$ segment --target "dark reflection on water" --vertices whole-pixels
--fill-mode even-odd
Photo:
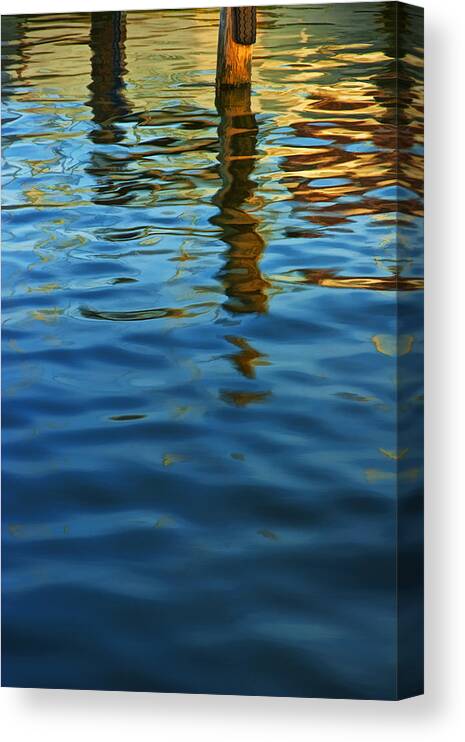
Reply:
[[[387,698],[418,691],[420,573],[416,541],[421,539],[422,179],[422,34],[416,10],[405,11],[397,3],[260,8],[253,89],[215,96],[214,77],[218,12],[211,9],[174,11],[20,16],[3,18],[3,256],[4,462],[3,479],[4,611],[4,682],[9,685],[231,693]],[[405,29],[396,65],[396,26]]]
[[[90,137],[95,144],[104,143],[116,143],[124,139],[124,131],[118,129],[115,124],[121,116],[127,115],[131,110],[125,98],[124,91],[125,55],[126,22],[124,12],[97,12],[91,14],[90,36],[91,60],[91,72],[92,82],[89,88],[91,92],[90,106],[93,112],[93,121],[100,126],[92,130]]]

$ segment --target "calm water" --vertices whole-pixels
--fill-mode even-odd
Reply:
[[[210,10],[3,17],[3,406],[4,682],[8,685],[284,695],[313,695],[391,698],[398,694],[396,613],[405,616],[406,646],[414,653],[418,567],[414,556],[420,521],[422,229],[421,41],[412,18],[401,20],[409,35],[401,69],[396,71],[393,4],[260,8],[252,93],[215,100],[214,81],[218,11]],[[400,537],[407,594],[397,582],[396,535]],[[396,90],[404,107],[396,111]]]

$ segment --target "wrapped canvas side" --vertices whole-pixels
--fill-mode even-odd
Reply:
[[[398,291],[397,342],[397,497],[398,501],[397,524],[398,539],[397,580],[397,607],[398,623],[397,646],[398,659],[397,674],[397,694],[399,698],[421,694],[423,690],[423,291]],[[397,77],[398,208],[397,245],[399,275],[419,281],[423,276],[423,8],[394,2],[397,33]]]

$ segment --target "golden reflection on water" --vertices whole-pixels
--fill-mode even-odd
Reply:
[[[387,277],[353,277],[337,276],[335,271],[327,270],[307,270],[295,273],[287,274],[278,274],[270,276],[273,281],[298,284],[299,283],[312,284],[320,286],[332,288],[363,289],[385,291],[410,291],[423,289],[423,279],[417,278],[403,278],[398,274]]]
[[[385,50],[373,50],[370,43],[332,43],[330,29],[306,23],[299,30],[298,42],[289,47],[286,66],[293,71],[284,88],[280,82],[283,63],[272,40],[277,21],[274,11],[259,13],[259,34],[255,50],[254,90],[267,89],[251,99],[250,90],[224,92],[215,101],[219,116],[218,139],[199,135],[214,123],[206,112],[213,107],[211,79],[215,64],[217,25],[216,9],[195,9],[175,18],[176,33],[173,37],[173,14],[148,12],[71,14],[49,28],[47,14],[38,20],[18,19],[16,31],[17,56],[7,73],[25,86],[15,95],[23,103],[34,102],[34,113],[51,113],[58,97],[64,117],[57,117],[51,131],[28,135],[61,141],[81,135],[68,123],[83,121],[83,110],[72,103],[87,100],[94,126],[89,135],[95,145],[123,144],[122,154],[116,158],[100,147],[93,152],[86,170],[96,179],[94,189],[70,187],[60,184],[30,187],[23,192],[26,202],[35,207],[73,207],[89,201],[104,205],[126,205],[143,195],[148,205],[156,203],[162,190],[175,186],[180,197],[199,191],[199,180],[207,187],[213,175],[210,167],[189,170],[157,168],[157,156],[204,152],[217,159],[221,186],[212,199],[219,211],[211,220],[227,247],[219,276],[225,295],[224,308],[233,313],[266,313],[272,284],[286,282],[315,284],[321,287],[384,291],[409,291],[423,288],[422,278],[405,277],[406,261],[398,255],[390,263],[388,276],[342,276],[340,268],[300,270],[299,274],[264,275],[260,266],[266,247],[268,225],[262,225],[254,171],[258,161],[267,168],[267,180],[283,186],[276,199],[293,201],[300,225],[287,229],[288,237],[318,238],[328,230],[349,228],[353,217],[389,218],[400,245],[407,241],[403,228],[411,218],[422,216],[422,119],[423,91],[421,77],[410,72],[422,66],[422,49],[400,49],[401,64],[396,69],[395,26],[393,11],[388,5],[380,16],[386,38]],[[183,121],[183,141],[162,137],[144,141],[142,149],[126,143],[126,125],[136,121],[138,127],[161,125],[166,122]],[[276,128],[287,127],[301,144],[270,142],[264,151],[256,145],[260,136],[258,116],[272,96]],[[164,99],[174,95],[170,87],[182,84],[187,70],[195,90],[197,112],[164,107]],[[31,176],[47,172],[55,160],[29,160]],[[146,317],[185,315],[184,310],[151,309],[141,312]],[[408,190],[402,201],[385,198],[381,190],[399,186]],[[175,260],[183,262],[197,259],[185,248]],[[147,38],[151,38],[157,53],[147,56]],[[190,60],[185,59],[180,51],[191,48]],[[136,162],[139,168],[136,180],[130,167]],[[327,74],[337,74],[337,79],[328,82]]]
[[[219,214],[210,220],[215,225],[221,227],[223,241],[228,245],[221,277],[227,299],[225,307],[234,312],[263,312],[267,310],[267,283],[260,271],[260,259],[265,248],[265,242],[259,232],[260,219],[251,211],[240,207],[252,200],[256,184],[251,178],[254,168],[258,127],[255,117],[251,110],[251,92],[249,87],[221,91],[217,94],[216,103],[220,117],[219,136],[219,158],[222,187],[212,200],[219,208]]]
[[[232,336],[225,336],[225,339],[230,343],[240,349],[240,351],[229,356],[236,369],[244,376],[251,379],[255,378],[256,374],[256,367],[270,365],[267,359],[267,355],[260,352],[250,345],[245,338]]]

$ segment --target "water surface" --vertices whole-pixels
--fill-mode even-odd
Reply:
[[[420,390],[422,261],[421,36],[415,37],[415,17],[404,20],[412,39],[397,69],[393,4],[259,8],[252,92],[214,98],[217,9],[3,17],[3,163],[4,683],[22,686],[381,698],[397,696],[397,581],[398,492],[405,496],[407,531],[417,533],[421,484]],[[407,420],[400,432],[398,408]]]

